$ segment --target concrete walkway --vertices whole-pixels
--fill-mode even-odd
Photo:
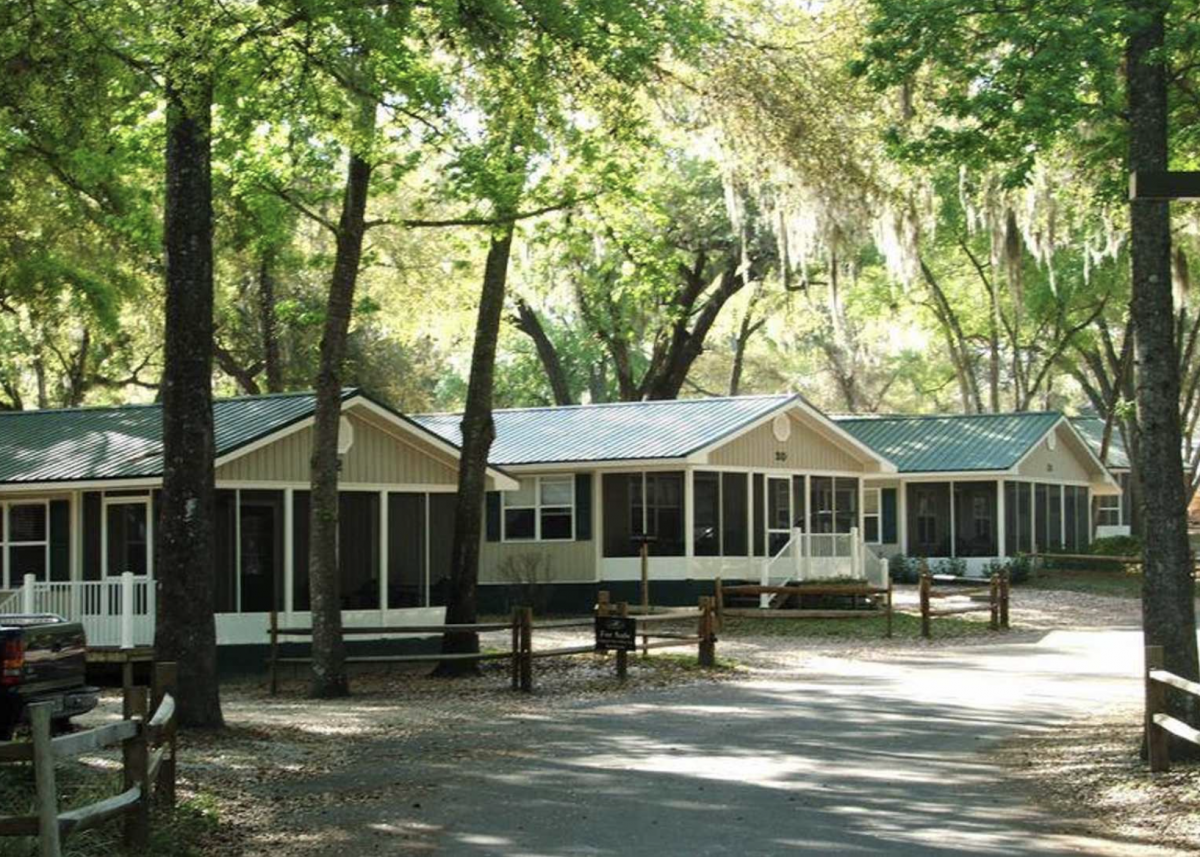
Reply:
[[[1102,842],[1070,835],[1071,825],[1026,804],[980,751],[996,741],[1138,696],[1141,635],[1134,631],[1052,632],[1039,642],[914,653],[876,662],[821,660],[801,674],[783,674],[742,682],[637,694],[614,703],[579,705],[539,719],[516,719],[436,739],[436,744],[383,748],[361,772],[365,778],[389,755],[390,779],[425,784],[419,798],[402,807],[364,807],[351,853],[412,853],[538,857],[557,855],[910,855],[1171,854],[1131,842]],[[356,822],[341,818],[342,831]]]

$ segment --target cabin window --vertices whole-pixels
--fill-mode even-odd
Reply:
[[[503,541],[543,541],[570,540],[574,538],[575,479],[572,475],[535,476],[521,480],[519,490],[504,492]]]
[[[727,472],[721,474],[722,556],[747,556],[749,547],[749,534],[747,521],[749,508],[748,487],[748,476],[744,473]]]
[[[881,540],[881,511],[880,489],[876,488],[864,489],[863,498],[863,518],[864,542],[871,544],[879,544]]]
[[[1097,523],[1101,526],[1120,526],[1122,519],[1122,496],[1118,494],[1109,496],[1101,496],[1097,498]]]
[[[21,587],[25,574],[33,574],[40,580],[47,580],[49,541],[48,503],[42,501],[30,503],[10,503],[5,511],[0,505],[0,547],[5,558],[4,573],[8,588]]]
[[[812,501],[813,533],[848,533],[859,525],[858,512],[859,480],[855,478],[847,478],[817,477],[810,477],[810,490]]]

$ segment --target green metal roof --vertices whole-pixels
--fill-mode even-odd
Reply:
[[[0,484],[93,481],[160,477],[162,473],[162,414],[160,404],[129,406],[0,412]],[[216,452],[218,458],[312,415],[316,403],[313,393],[301,393],[254,396],[216,400],[213,405]],[[360,393],[354,389],[343,391],[343,401]]]
[[[647,401],[497,410],[492,413],[497,434],[490,453],[490,462],[502,466],[542,463],[571,463],[682,458],[723,438],[752,422],[792,402],[803,401],[797,394],[782,394]],[[428,414],[413,416],[414,421],[459,447],[461,414]]]
[[[1105,422],[1103,418],[1092,416],[1070,418],[1071,424],[1085,440],[1096,457],[1100,458]],[[1106,464],[1112,469],[1120,470],[1130,469],[1131,465],[1119,427],[1114,425],[1110,438]]]
[[[1063,416],[1057,412],[1021,412],[998,414],[914,416],[848,417],[836,418],[837,424],[879,454],[895,463],[901,473],[984,471],[1001,471],[1011,469]]]

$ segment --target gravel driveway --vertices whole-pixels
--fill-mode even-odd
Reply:
[[[226,831],[212,855],[316,855],[425,854],[548,857],[552,855],[688,855],[871,854],[924,855],[1172,854],[1131,838],[1111,843],[1085,837],[1082,826],[1031,807],[988,752],[1005,739],[1138,699],[1140,648],[1136,601],[1063,593],[1029,592],[1014,599],[1014,632],[943,640],[839,641],[781,637],[723,637],[718,653],[744,666],[711,678],[655,656],[652,668],[631,657],[631,679],[623,689],[613,681],[610,663],[588,657],[538,662],[538,693],[528,698],[508,693],[502,664],[473,680],[441,682],[399,674],[357,680],[353,699],[317,702],[304,699],[298,683],[271,699],[256,682],[223,689],[230,730],[220,736],[186,735],[181,750],[184,787],[217,795]],[[571,639],[565,634],[534,638],[549,646]]]

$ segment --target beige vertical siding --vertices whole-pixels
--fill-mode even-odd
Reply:
[[[793,416],[790,437],[786,443],[781,443],[774,437],[771,421],[733,440],[710,453],[709,460],[713,465],[787,469],[792,470],[814,470],[860,472],[865,471],[864,463],[842,447],[820,435],[812,428]],[[785,460],[779,461],[776,453],[786,453]]]
[[[534,566],[538,582],[592,582],[595,578],[595,542],[586,541],[540,542],[482,542],[480,557],[480,583],[534,582],[527,579],[513,580],[511,574],[523,578],[530,573],[524,570]],[[535,556],[539,561],[535,566],[531,561]]]
[[[384,430],[377,420],[352,411],[346,414],[354,429],[354,443],[344,457],[340,477],[346,483],[402,485],[455,485],[456,469],[452,458],[418,437],[410,437],[401,429]],[[217,481],[278,482],[306,482],[310,477],[310,462],[312,446],[312,428],[306,427],[220,467],[216,475]]]
[[[1065,427],[1060,426],[1056,430],[1056,444],[1054,450],[1050,450],[1045,439],[1039,441],[1035,449],[1018,468],[1021,476],[1060,480],[1089,481],[1100,477],[1095,467],[1087,458],[1085,451]]]

